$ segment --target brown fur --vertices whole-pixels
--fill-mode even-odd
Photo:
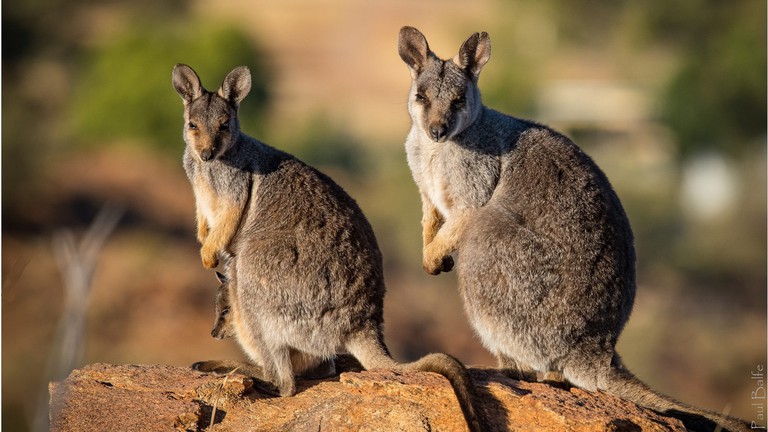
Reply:
[[[460,291],[469,320],[485,346],[497,357],[500,366],[521,377],[563,377],[575,385],[591,391],[603,390],[656,410],[685,416],[688,427],[711,429],[721,423],[734,430],[745,430],[743,421],[686,405],[651,390],[622,365],[614,346],[630,314],[635,298],[635,254],[631,228],[620,202],[603,172],[570,139],[547,127],[500,113],[483,106],[477,84],[481,70],[491,56],[490,40],[487,33],[475,33],[466,40],[453,60],[442,60],[430,51],[425,37],[415,28],[405,27],[400,31],[399,52],[413,76],[408,106],[413,123],[406,142],[407,160],[424,202],[424,268],[433,275],[451,269],[443,265],[450,254],[458,253],[457,273]]]
[[[255,366],[241,365],[252,376],[272,387],[283,397],[296,393],[295,377],[302,374],[333,373],[332,360],[339,351],[347,350],[366,368],[392,368],[440,373],[450,381],[471,431],[487,430],[483,412],[475,406],[475,386],[465,367],[457,359],[441,353],[431,354],[411,363],[401,364],[392,359],[383,341],[383,303],[385,291],[381,254],[369,223],[353,199],[328,177],[290,155],[273,148],[239,131],[236,106],[250,88],[250,76],[245,68],[237,68],[229,74],[218,93],[206,92],[192,68],[177,64],[173,74],[174,86],[184,101],[186,146],[184,164],[210,231],[203,244],[204,260],[212,254],[228,257],[229,317],[235,337]],[[201,371],[226,371],[239,366],[234,362],[208,361],[194,364]]]

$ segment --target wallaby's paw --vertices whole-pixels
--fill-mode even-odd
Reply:
[[[201,249],[201,255],[202,263],[205,268],[212,269],[218,267],[218,260],[217,255],[215,251],[209,251],[204,245]]]
[[[449,256],[430,257],[426,253],[423,260],[423,267],[426,272],[432,275],[437,275],[443,272],[447,272],[451,271],[454,265],[453,257]]]
[[[452,257],[450,256],[444,256],[442,260],[441,267],[441,271],[444,272],[449,272],[453,269],[454,265],[454,261]]]

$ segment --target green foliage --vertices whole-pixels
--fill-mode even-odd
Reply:
[[[293,154],[308,164],[319,167],[330,167],[342,170],[351,175],[361,174],[366,167],[366,147],[349,133],[340,126],[336,125],[323,114],[317,114],[309,120],[305,126],[297,132],[292,132],[285,138],[278,138],[273,144],[277,147]]]
[[[729,3],[715,8],[705,15],[697,14],[700,19],[687,27],[693,29],[695,39],[682,39],[691,46],[686,52],[682,67],[669,85],[663,98],[663,119],[679,137],[681,155],[686,156],[703,150],[714,149],[733,155],[753,151],[756,144],[762,145],[758,138],[766,133],[766,78],[765,3],[743,2],[737,7]]]
[[[175,154],[181,152],[182,104],[171,83],[171,72],[175,63],[187,63],[195,69],[209,90],[215,90],[229,71],[237,65],[245,64],[251,69],[253,85],[251,92],[241,106],[241,123],[245,130],[254,127],[252,119],[262,116],[268,101],[267,83],[268,77],[262,56],[242,32],[231,26],[190,23],[171,25],[150,24],[134,26],[105,45],[93,51],[87,59],[78,79],[72,100],[71,121],[75,140],[86,145],[105,140],[128,140],[146,143],[162,150]]]

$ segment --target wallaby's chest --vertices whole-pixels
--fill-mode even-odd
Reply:
[[[478,153],[460,147],[453,143],[430,143],[407,145],[408,161],[421,192],[426,194],[442,215],[449,217],[456,211],[483,206],[488,202],[498,182],[500,170],[499,158],[495,155]]]
[[[185,168],[193,190],[198,209],[211,227],[215,226],[222,211],[234,201],[238,201],[233,195],[246,192],[237,190],[236,183],[228,179],[233,176],[232,169],[223,164],[216,161],[206,162],[199,162],[185,157]]]

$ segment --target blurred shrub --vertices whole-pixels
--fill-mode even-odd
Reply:
[[[248,65],[252,74],[252,90],[241,106],[243,129],[253,128],[254,119],[260,118],[268,103],[268,74],[263,57],[256,46],[237,28],[221,24],[194,23],[156,24],[155,23],[133,26],[88,54],[79,74],[72,99],[71,124],[76,144],[91,145],[100,140],[126,140],[142,142],[173,154],[181,154],[182,103],[171,84],[171,71],[175,63],[187,63],[196,70],[207,89],[215,91],[228,72],[237,65]]]
[[[682,157],[704,150],[718,150],[731,155],[754,153],[756,145],[762,145],[761,141],[754,138],[764,136],[766,128],[766,13],[765,2],[752,1],[727,3],[700,0],[691,2],[699,6],[698,12],[683,16],[670,13],[680,25],[673,28],[686,28],[686,34],[674,34],[670,36],[686,46],[682,67],[669,85],[663,97],[663,119],[678,136]],[[662,27],[670,18],[659,17],[656,27]]]
[[[309,118],[303,127],[289,131],[286,136],[281,135],[273,139],[269,139],[269,144],[295,155],[305,162],[321,169],[328,167],[343,171],[348,175],[356,176],[364,172],[368,166],[367,162],[368,148],[341,125],[337,125],[323,113],[319,113]]]

